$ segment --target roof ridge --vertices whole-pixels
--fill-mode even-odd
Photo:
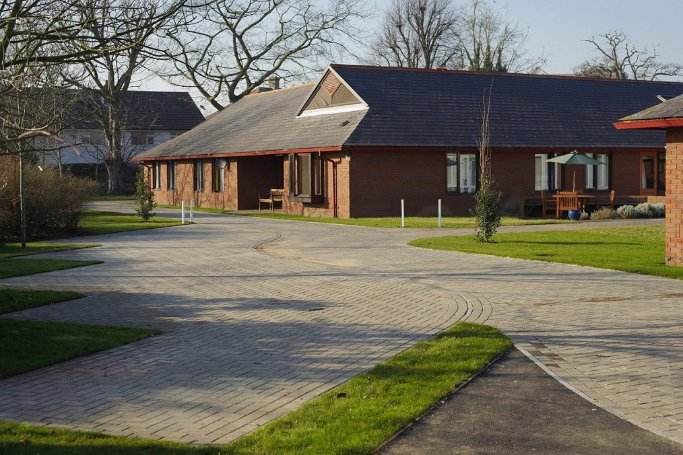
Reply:
[[[511,77],[527,78],[575,80],[596,81],[618,83],[664,84],[679,85],[683,85],[683,81],[666,81],[656,80],[652,81],[646,80],[622,79],[614,79],[595,77],[589,77],[574,75],[517,73],[497,72],[478,71],[438,68],[414,68],[390,66],[382,66],[355,64],[344,64],[330,63],[330,67],[334,69],[339,68],[361,69],[366,70],[389,71],[432,73],[459,74],[499,77]]]
[[[289,91],[289,90],[302,88],[308,86],[312,86],[317,84],[317,82],[308,82],[293,86],[280,88],[279,89],[263,91],[264,92],[252,92],[244,96],[243,98],[253,97],[277,93],[280,93],[284,91]]]

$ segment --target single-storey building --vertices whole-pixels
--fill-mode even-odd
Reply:
[[[672,99],[666,100],[655,106],[641,111],[635,114],[624,117],[614,125],[617,129],[624,130],[657,129],[666,131],[666,164],[665,168],[666,194],[665,200],[666,208],[666,241],[665,252],[667,264],[679,266],[683,266],[683,233],[681,227],[683,220],[683,94]],[[651,172],[647,168],[644,172]]]
[[[396,216],[403,198],[407,214],[435,214],[439,198],[445,213],[466,213],[472,206],[478,183],[478,151],[484,106],[490,103],[490,140],[493,175],[503,195],[503,208],[516,212],[521,200],[540,197],[540,192],[573,187],[605,197],[613,189],[620,196],[654,197],[664,194],[664,133],[659,131],[615,131],[612,121],[657,102],[657,96],[670,98],[683,92],[682,83],[612,80],[586,78],[379,67],[331,64],[317,83],[248,95],[184,134],[140,155],[136,160],[147,165],[157,201],[169,205],[193,199],[196,205],[236,210],[257,208],[259,194],[263,197],[272,188],[284,188],[284,213],[345,217]],[[548,158],[577,150],[607,163],[602,166],[563,166],[548,162]]]

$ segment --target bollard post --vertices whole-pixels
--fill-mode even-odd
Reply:
[[[438,199],[438,227],[442,227],[442,212],[441,203],[441,199]]]
[[[181,202],[181,224],[185,225],[185,204],[184,200],[182,201]]]
[[[193,214],[194,202],[192,198],[190,201],[190,205],[189,220],[190,224],[194,223],[193,222]]]
[[[405,216],[404,203],[404,199],[401,199],[401,228],[404,228],[405,226]]]

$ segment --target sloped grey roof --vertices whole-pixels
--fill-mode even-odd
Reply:
[[[187,131],[204,121],[204,117],[188,92],[144,91],[127,91],[122,93],[122,103],[121,122],[125,129],[130,131],[139,130],[150,130]],[[65,95],[75,101],[70,106],[65,122],[70,128],[89,129],[102,129],[101,124],[93,113],[105,109],[106,103],[96,90],[66,90]]]
[[[670,98],[683,93],[683,83],[597,79],[573,77],[411,69],[332,64],[329,68],[368,105],[368,109],[350,112],[297,117],[298,111],[312,92],[313,84],[250,95],[211,117],[190,131],[141,155],[145,158],[193,156],[285,151],[295,149],[334,147],[476,147],[480,134],[484,96],[491,92],[490,129],[492,147],[507,148],[615,148],[660,147],[664,140],[664,132],[643,130],[617,131],[612,125],[617,119],[655,103],[658,95]]]
[[[683,94],[654,106],[648,108],[634,114],[621,118],[620,121],[630,121],[653,120],[679,118],[683,118]]]
[[[196,156],[215,154],[228,154],[286,150],[293,149],[341,146],[362,119],[366,111],[361,111],[315,116],[297,117],[298,112],[313,87],[313,83],[305,85],[249,95],[210,117],[204,122],[193,129],[142,154],[137,158]]]
[[[664,142],[664,133],[660,131],[618,131],[612,125],[617,119],[656,103],[658,94],[668,98],[683,94],[683,84],[674,82],[617,80],[564,76],[549,76],[518,74],[377,67],[332,64],[331,68],[370,106],[368,113],[345,145],[352,146],[451,147],[475,147],[480,136],[484,100],[490,92],[490,143],[491,147],[514,148],[660,147]]]

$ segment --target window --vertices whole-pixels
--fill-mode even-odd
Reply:
[[[152,188],[155,189],[160,189],[161,187],[161,162],[159,161],[155,161],[154,163],[153,161],[152,172]]]
[[[290,194],[307,197],[323,195],[323,188],[324,160],[321,156],[312,154],[289,155],[290,190]]]
[[[169,160],[167,163],[167,189],[171,190],[176,188],[176,162]]]
[[[204,164],[203,160],[199,159],[194,161],[194,191],[204,191]]]
[[[557,190],[562,188],[562,180],[561,165],[554,163],[548,163],[547,160],[551,157],[550,154],[535,154],[535,190],[538,191]]]
[[[585,186],[587,189],[608,190],[610,186],[609,183],[609,168],[610,162],[608,154],[585,154],[588,156],[603,162],[603,165],[586,165],[586,182]]]
[[[224,175],[224,171],[226,163],[225,159],[214,159],[212,163],[212,187],[214,192],[223,192],[225,184]]]
[[[139,146],[150,145],[154,144],[154,134],[144,131],[134,131],[130,133],[131,137],[131,144]]]
[[[446,161],[446,188],[448,192],[471,193],[475,193],[477,188],[477,158],[475,154],[447,154]]]

